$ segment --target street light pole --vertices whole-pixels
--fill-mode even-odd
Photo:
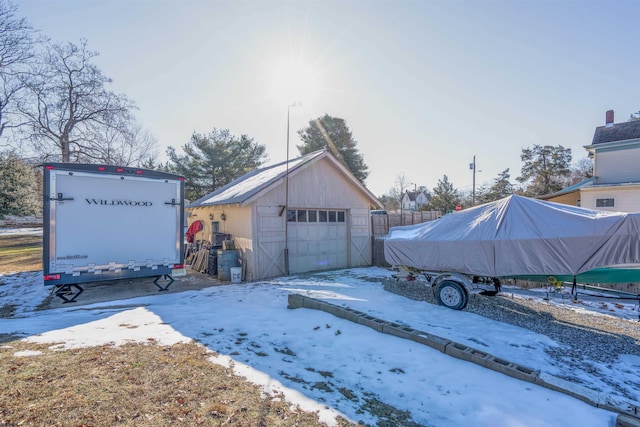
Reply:
[[[286,159],[285,188],[285,207],[284,211],[285,229],[285,238],[284,259],[285,275],[290,275],[289,262],[288,235],[289,189],[289,150],[290,120],[290,108],[302,105],[298,102],[295,102],[287,105],[287,124]]]

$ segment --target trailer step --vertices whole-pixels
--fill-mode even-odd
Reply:
[[[57,285],[55,291],[55,295],[63,300],[63,304],[69,303],[76,302],[77,297],[84,292],[83,288],[77,284],[67,284],[63,285]],[[75,288],[75,292],[73,289],[71,288]]]
[[[171,275],[165,274],[166,275],[161,275],[156,277],[156,278],[153,282],[159,289],[160,293],[162,291],[167,291],[169,287],[174,281],[173,277]],[[168,283],[164,286],[163,286],[157,282],[160,280],[163,279],[168,279]]]

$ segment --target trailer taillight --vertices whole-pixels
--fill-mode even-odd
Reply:
[[[54,168],[53,166],[49,165],[45,166],[45,169],[48,170],[53,170]]]
[[[102,166],[99,166],[97,169],[100,171],[106,171],[106,167]]]
[[[115,170],[119,173],[125,172],[124,171],[124,169],[122,168],[118,168]]]
[[[44,281],[58,280],[61,278],[60,274],[55,274],[53,275],[45,275],[44,277]]]
[[[142,175],[143,173],[143,171],[141,170],[137,170],[136,173],[138,175]]]
[[[184,181],[184,178],[183,177],[179,177],[178,180],[180,181]]]
[[[184,264],[174,264],[173,267],[173,269],[182,269],[184,268]]]

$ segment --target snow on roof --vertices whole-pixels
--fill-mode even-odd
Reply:
[[[277,164],[250,172],[232,182],[197,200],[186,207],[198,207],[203,206],[242,203],[273,183],[286,175],[287,169],[287,160]],[[292,160],[288,160],[288,166],[289,172],[317,157],[327,151],[325,150],[320,150]]]

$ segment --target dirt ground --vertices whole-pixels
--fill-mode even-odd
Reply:
[[[66,303],[60,298],[54,295],[50,295],[39,308],[44,309],[56,308],[72,304],[78,306],[101,302],[118,300],[144,296],[156,295],[160,293],[167,294],[182,292],[188,290],[196,290],[214,286],[222,286],[230,283],[221,281],[215,276],[200,273],[187,267],[187,276],[175,278],[173,282],[166,291],[160,291],[158,287],[153,283],[154,277],[129,280],[129,279],[91,283],[82,285],[84,292],[72,303]],[[168,282],[165,281],[158,282],[163,286]]]

